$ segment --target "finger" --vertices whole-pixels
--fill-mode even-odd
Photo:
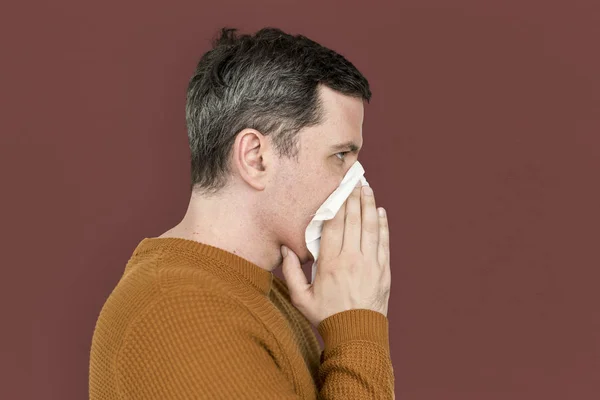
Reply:
[[[344,202],[336,214],[333,219],[324,221],[321,234],[320,251],[320,257],[331,256],[336,257],[340,254],[342,246],[344,231],[344,218],[346,210],[346,202]]]
[[[282,266],[282,271],[293,305],[296,306],[303,304],[307,295],[307,291],[309,286],[307,279],[301,267],[300,261],[295,253],[291,249],[287,248],[287,255],[283,257]]]
[[[389,248],[389,229],[387,217],[386,213],[385,212],[383,216],[379,213],[379,235],[378,258],[379,262],[381,266],[385,266],[389,269],[389,261],[390,257]],[[378,210],[384,210],[383,208],[379,208]]]
[[[377,260],[378,256],[379,232],[379,223],[375,200],[372,189],[367,185],[362,188],[363,192],[361,198],[362,225],[361,242],[361,252],[367,257],[372,260]]]
[[[344,238],[343,237],[342,251],[355,252],[360,252],[361,244],[361,209],[360,198],[361,194],[360,186],[355,187],[347,200],[345,217]]]

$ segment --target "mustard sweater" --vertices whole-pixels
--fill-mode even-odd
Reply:
[[[394,378],[389,349],[388,320],[383,314],[365,309],[349,310],[335,314],[322,321],[317,328],[325,344],[322,350],[308,321],[291,303],[285,282],[272,273],[230,252],[191,240],[176,238],[145,238],[138,245],[125,267],[123,275],[103,306],[95,327],[90,351],[89,399],[332,399],[393,399]]]

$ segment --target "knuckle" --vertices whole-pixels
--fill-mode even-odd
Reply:
[[[294,293],[290,293],[290,300],[293,305],[297,307],[300,306],[301,306],[301,301],[297,294],[298,293],[292,292]]]
[[[367,242],[371,244],[372,246],[376,248],[379,243],[379,242],[378,238],[374,235],[370,236],[372,237],[367,238]]]
[[[381,242],[385,242],[389,240],[389,232],[385,229],[380,229],[380,234],[379,234]]]
[[[382,217],[380,215],[379,219],[379,223],[381,227],[387,227],[388,224],[387,219],[388,218]]]
[[[342,268],[338,265],[337,265],[328,269],[325,273],[326,276],[330,278],[333,282],[338,282],[342,280],[341,275],[342,277],[343,273]]]
[[[365,232],[372,234],[376,234],[378,231],[378,225],[376,222],[367,220],[363,225],[363,228]]]
[[[367,195],[363,196],[362,195],[363,202],[366,204],[371,204],[375,203],[375,200],[374,195],[366,196]]]
[[[328,274],[331,275],[335,275],[339,273],[340,267],[342,263],[341,257],[338,257],[334,259],[325,258],[327,259],[321,259],[321,265],[327,265],[327,267],[323,269],[322,270]]]
[[[345,269],[349,271],[354,271],[357,267],[361,261],[360,252],[353,251],[343,250],[340,256],[339,261],[339,265],[337,269],[338,271],[342,270],[342,265],[344,270]]]
[[[351,214],[347,214],[346,217],[346,223],[353,226],[356,226],[360,224],[360,218],[356,216]]]

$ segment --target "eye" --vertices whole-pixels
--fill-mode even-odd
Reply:
[[[336,153],[336,156],[340,154],[344,155],[343,156],[342,158],[339,159],[343,161],[344,161],[344,158],[343,158],[346,154],[350,153],[350,151],[348,151],[344,152]]]

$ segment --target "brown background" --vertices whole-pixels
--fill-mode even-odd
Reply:
[[[180,220],[188,203],[189,157],[184,117],[185,87],[196,63],[218,28],[228,25],[250,33],[264,26],[276,26],[292,33],[302,33],[346,55],[370,80],[374,96],[366,110],[361,161],[380,205],[388,209],[391,226],[393,282],[389,316],[392,356],[396,377],[396,398],[409,400],[468,399],[600,399],[600,176],[600,56],[600,4],[596,1],[405,1],[401,2],[251,1],[219,2],[180,1],[26,2],[4,6],[0,18],[2,58],[0,100],[1,112],[3,257],[2,302],[2,399],[86,399],[89,352],[95,322],[102,305],[121,275],[126,261],[141,238],[159,235]]]

